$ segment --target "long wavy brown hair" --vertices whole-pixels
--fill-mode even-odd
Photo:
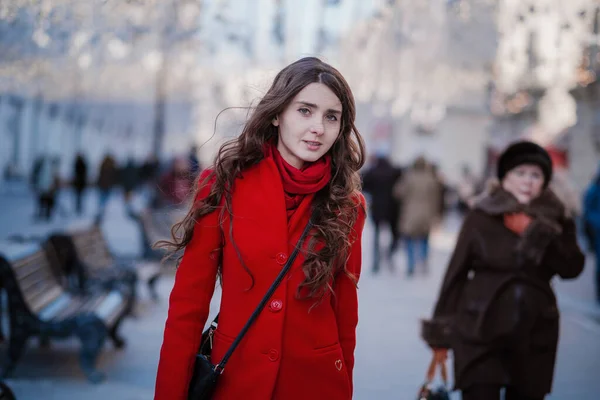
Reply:
[[[348,84],[338,70],[316,58],[308,57],[296,61],[279,72],[270,88],[250,116],[239,137],[229,141],[220,147],[209,174],[197,184],[194,193],[195,202],[183,220],[172,227],[173,241],[161,241],[157,246],[169,249],[172,253],[180,253],[191,241],[196,221],[205,215],[220,210],[221,229],[224,239],[226,234],[235,248],[244,268],[253,276],[243,262],[233,239],[233,221],[231,203],[235,179],[244,171],[260,162],[264,157],[265,144],[278,139],[278,128],[271,123],[304,87],[312,83],[322,83],[332,90],[342,104],[342,112],[340,134],[330,150],[332,161],[332,177],[328,185],[316,194],[312,206],[312,216],[313,228],[308,240],[308,248],[303,266],[305,278],[298,289],[298,297],[322,298],[326,292],[332,290],[331,284],[340,271],[350,275],[345,266],[354,236],[351,232],[361,206],[358,194],[360,187],[359,169],[364,165],[364,142],[355,125],[356,109],[353,95]],[[210,183],[209,195],[198,198],[198,191]],[[229,227],[223,227],[228,215]],[[323,244],[319,249],[317,243]]]

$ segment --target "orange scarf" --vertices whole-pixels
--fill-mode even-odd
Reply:
[[[533,219],[530,216],[523,212],[516,213],[504,214],[504,223],[506,227],[521,236]]]

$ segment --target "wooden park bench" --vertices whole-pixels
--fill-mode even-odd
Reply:
[[[0,280],[8,302],[9,336],[8,350],[2,366],[2,376],[6,377],[14,370],[25,348],[29,338],[36,337],[43,339],[76,337],[81,341],[80,365],[87,378],[94,383],[102,381],[105,375],[96,370],[95,363],[108,335],[117,348],[122,348],[126,342],[118,335],[118,329],[127,312],[128,294],[118,290],[102,291],[87,295],[75,295],[65,290],[58,280],[57,272],[53,267],[53,248],[43,249],[37,244],[13,245],[0,256]]]
[[[57,254],[69,287],[78,289],[85,292],[100,286],[103,290],[115,288],[122,285],[128,286],[133,295],[131,309],[137,295],[136,285],[139,280],[148,284],[149,291],[153,298],[157,298],[155,285],[161,273],[160,265],[132,260],[119,260],[113,256],[101,230],[97,225],[86,229],[73,230],[65,233],[51,235],[48,241],[54,248]]]
[[[171,228],[175,221],[174,215],[165,210],[151,210],[147,209],[136,215],[142,236],[143,256],[146,260],[162,261],[165,254],[164,250],[154,248],[154,244],[162,240],[171,240]]]

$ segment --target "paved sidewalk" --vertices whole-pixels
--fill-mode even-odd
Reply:
[[[373,276],[370,271],[372,248],[372,227],[368,223],[365,231],[363,253],[363,273],[360,283],[360,316],[355,373],[355,400],[413,400],[423,379],[431,352],[419,338],[419,319],[430,315],[434,300],[460,223],[458,219],[451,215],[443,229],[433,235],[431,267],[427,274],[420,271],[411,279],[404,277],[405,257],[402,251],[395,256],[396,271],[392,273],[384,264],[380,275]],[[141,291],[142,303],[138,319],[127,319],[123,325],[123,335],[129,342],[124,350],[116,350],[108,343],[101,357],[99,368],[107,373],[107,381],[99,385],[92,385],[86,382],[78,367],[78,343],[74,340],[53,343],[51,349],[41,349],[33,342],[8,383],[14,388],[19,400],[38,399],[58,400],[73,399],[100,400],[112,399],[139,400],[152,398],[155,375],[164,324],[167,312],[167,299],[173,283],[173,276],[168,275],[159,281],[158,290],[161,296],[160,303],[152,303],[144,286]],[[596,400],[600,391],[600,381],[597,377],[600,366],[600,326],[591,313],[583,312],[581,304],[587,304],[592,311],[596,308],[566,291],[563,295],[561,284],[557,284],[562,311],[561,336],[554,390],[550,400]],[[107,234],[112,248],[121,253],[136,255],[139,247],[135,224],[125,216],[120,198],[117,194],[109,207],[103,228]],[[0,194],[0,238],[14,228],[6,228],[6,224],[25,230],[43,229],[18,222],[30,212],[25,199],[8,201]],[[218,294],[213,301],[212,313],[217,312]],[[84,218],[70,223],[85,223]],[[460,398],[456,393],[452,400]],[[95,199],[89,198],[91,206]]]

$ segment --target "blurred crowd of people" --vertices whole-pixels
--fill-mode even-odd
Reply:
[[[61,176],[61,159],[55,156],[43,155],[37,158],[34,164],[29,181],[37,199],[37,206],[34,216],[37,221],[50,221],[57,212],[63,216],[68,214],[67,207],[58,200],[61,190],[71,188],[74,196],[73,210],[76,215],[83,215],[85,207],[85,194],[90,187],[96,187],[98,195],[98,211],[95,219],[96,223],[102,222],[107,205],[113,193],[118,189],[122,190],[127,214],[133,214],[132,201],[137,193],[147,195],[148,207],[155,208],[174,206],[185,202],[194,184],[201,165],[197,156],[197,146],[191,146],[189,154],[176,156],[163,166],[153,154],[141,163],[130,156],[121,166],[112,154],[108,153],[103,157],[97,169],[98,173],[95,180],[90,173],[90,163],[84,153],[78,153],[74,160],[70,177]]]
[[[433,228],[443,217],[446,207],[444,196],[446,189],[444,182],[437,168],[423,157],[417,158],[411,167],[406,168],[394,167],[385,155],[377,154],[374,159],[372,166],[363,173],[363,189],[371,197],[369,214],[374,224],[374,251],[372,272],[379,273],[381,261],[380,248],[381,228],[387,226],[393,236],[385,255],[390,269],[394,269],[393,256],[401,241],[405,243],[407,258],[407,275],[412,277],[416,268],[420,267],[427,269],[429,250],[429,237]]]
[[[412,276],[419,267],[426,271],[428,266],[429,242],[430,234],[443,219],[447,210],[455,210],[463,215],[470,210],[481,197],[497,184],[497,180],[491,176],[491,172],[478,177],[467,165],[463,166],[458,180],[453,184],[449,184],[434,163],[420,156],[409,166],[394,166],[385,152],[376,152],[362,174],[364,191],[370,196],[370,206],[369,215],[374,225],[373,273],[379,273],[384,258],[390,269],[394,269],[393,257],[400,244],[405,246],[407,261],[406,275]],[[566,172],[559,168],[555,168],[550,187],[578,223],[580,234],[588,252],[597,254],[600,250],[600,170],[589,185],[582,198],[572,186]],[[385,228],[391,232],[391,239],[382,257],[381,231]],[[600,261],[596,263],[596,294],[600,304]]]

